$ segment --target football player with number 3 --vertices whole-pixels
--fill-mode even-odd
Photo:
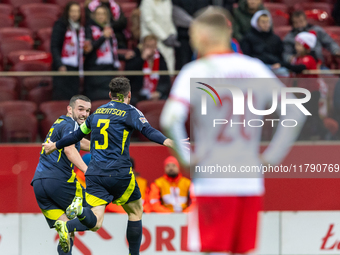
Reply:
[[[152,141],[168,147],[172,147],[172,141],[150,125],[141,111],[129,104],[131,97],[131,89],[129,79],[122,77],[117,77],[112,80],[109,85],[110,91],[109,95],[112,100],[106,104],[100,107],[82,124],[78,130],[56,142],[51,141],[43,144],[46,154],[78,142],[84,137],[91,132],[91,159],[86,174],[86,202],[93,208],[82,207],[82,197],[76,197],[67,209],[66,214],[69,218],[78,217],[79,221],[91,230],[96,231],[102,226],[106,204],[112,203],[121,205],[128,215],[127,233],[126,232],[130,255],[139,255],[140,246],[142,238],[142,217],[143,209],[140,191],[132,170],[129,152],[130,138],[133,131],[138,130],[145,136]]]
[[[196,17],[193,21],[190,28],[190,39],[193,47],[201,58],[184,66],[174,83],[169,98],[164,107],[161,117],[161,125],[168,135],[174,142],[175,149],[182,164],[186,166],[209,165],[242,166],[240,165],[257,166],[264,164],[278,164],[283,160],[295,140],[304,121],[305,117],[297,107],[292,106],[284,118],[297,120],[299,124],[296,128],[285,128],[279,125],[271,142],[263,154],[259,155],[261,135],[261,127],[253,128],[241,123],[248,123],[244,120],[249,117],[249,111],[242,115],[230,115],[228,120],[229,125],[217,125],[213,128],[212,122],[203,121],[201,107],[201,97],[194,97],[190,92],[191,78],[239,78],[243,94],[247,94],[248,88],[252,88],[254,107],[258,110],[265,110],[267,104],[272,105],[272,89],[280,90],[284,86],[261,61],[247,56],[232,52],[230,45],[231,37],[231,27],[225,12],[219,8],[209,7]],[[261,199],[264,193],[263,178],[198,178],[194,176],[193,180],[196,205],[189,214],[188,233],[188,248],[192,251],[211,252],[221,252],[235,254],[248,254],[254,251],[256,244],[256,236],[258,225],[258,214],[261,209]],[[230,90],[219,87],[218,93],[223,103],[207,113],[207,118],[214,119],[228,118],[227,114],[233,111],[233,105]],[[184,126],[190,109],[194,109],[190,113],[193,132],[195,141],[194,151],[190,155],[180,141],[187,136]],[[255,78],[272,78],[258,86],[254,86]],[[231,120],[238,121],[238,125],[230,127]],[[263,115],[256,118],[262,119]],[[207,110],[212,108],[208,105]]]

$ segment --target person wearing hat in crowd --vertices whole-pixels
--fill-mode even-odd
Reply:
[[[261,10],[256,12],[253,16],[251,20],[251,29],[243,38],[240,44],[243,53],[252,57],[260,59],[263,63],[270,67],[272,65],[276,63],[281,63],[283,60],[282,54],[283,50],[283,44],[279,36],[274,33],[272,27],[272,18],[270,12],[266,10]],[[276,75],[285,76],[290,76],[288,71],[285,67],[281,67],[273,70]]]
[[[165,172],[163,176],[157,179],[151,184],[149,198],[152,212],[166,213],[175,212],[186,212],[189,210],[190,200],[190,196],[189,192],[191,181],[180,173],[180,169],[179,164],[176,158],[172,156],[170,156],[165,159],[164,164],[164,168]]]
[[[319,75],[311,74],[298,74],[304,70],[314,70],[319,69],[320,63],[313,50],[316,46],[317,42],[316,32],[312,31],[307,32],[300,32],[295,38],[295,49],[297,53],[292,60],[289,68],[297,73],[295,77],[306,78],[315,78],[313,79],[309,79],[308,82],[298,82],[298,86],[307,89],[311,92],[311,98],[305,105],[312,115],[308,116],[300,136],[300,139],[310,139],[313,137],[317,137],[321,139],[326,139],[329,134],[336,134],[338,130],[338,123],[333,119],[328,117],[327,101],[328,95],[328,90],[327,86],[322,79],[317,79]]]

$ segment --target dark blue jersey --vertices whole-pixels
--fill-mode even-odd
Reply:
[[[112,101],[100,107],[91,115],[87,118],[86,122],[81,125],[81,130],[85,135],[91,132],[91,160],[86,175],[101,175],[105,176],[110,175],[119,175],[121,171],[127,171],[131,166],[129,151],[130,139],[133,130],[137,130],[142,131],[142,129],[150,126],[150,125],[144,116],[139,110],[132,106],[124,103],[112,100]]]
[[[69,160],[65,154],[63,149],[58,150],[49,155],[46,155],[43,148],[41,152],[39,162],[34,175],[32,182],[36,179],[47,178],[51,178],[63,180],[73,182],[75,178],[75,174],[73,170],[74,166]],[[63,115],[59,119],[55,121],[48,133],[45,139],[45,143],[48,139],[54,141],[60,140],[60,139],[78,129],[79,127],[78,123],[76,122],[70,117]],[[75,144],[77,150],[80,151],[80,142]]]

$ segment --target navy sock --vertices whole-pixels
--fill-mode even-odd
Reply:
[[[70,251],[67,253],[63,252],[63,251],[60,245],[58,243],[57,252],[58,250],[58,255],[72,255],[73,240],[74,239],[70,238]]]
[[[81,215],[78,215],[78,218],[81,223],[90,229],[94,228],[96,226],[97,222],[97,218],[96,216],[89,207],[83,207],[83,211]]]
[[[90,229],[84,225],[80,222],[78,218],[75,218],[75,219],[68,221],[67,221],[66,225],[69,232],[69,233],[77,231],[85,231]]]
[[[141,220],[139,221],[128,221],[127,229],[127,233],[126,234],[129,245],[129,251],[130,255],[139,255],[139,253],[142,237],[142,222]]]

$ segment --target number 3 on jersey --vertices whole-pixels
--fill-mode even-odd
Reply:
[[[99,119],[97,123],[97,127],[101,127],[102,124],[104,124],[100,131],[100,134],[104,136],[104,142],[101,146],[98,141],[95,141],[95,149],[99,149],[104,150],[108,148],[108,132],[106,131],[109,126],[110,120],[108,119]]]

